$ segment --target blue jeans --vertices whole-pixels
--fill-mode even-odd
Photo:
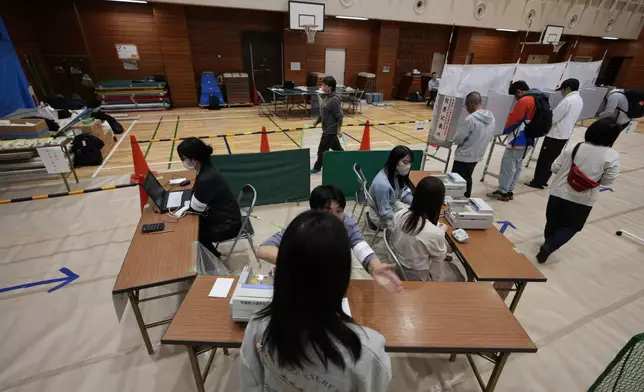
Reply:
[[[521,148],[507,148],[507,146],[502,159],[499,177],[499,191],[505,194],[514,191],[517,182],[521,174],[523,158],[525,154],[525,147]]]

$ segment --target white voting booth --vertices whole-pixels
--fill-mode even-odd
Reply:
[[[464,106],[465,95],[473,91],[478,91],[483,97],[483,106],[493,113],[496,122],[495,137],[489,151],[481,181],[488,175],[498,178],[497,174],[487,171],[495,145],[503,145],[508,137],[501,135],[508,116],[514,104],[514,98],[506,93],[512,81],[524,80],[531,87],[549,93],[551,106],[553,109],[562,99],[561,93],[555,91],[561,82],[568,78],[577,78],[580,82],[580,94],[584,102],[584,109],[581,114],[579,120],[594,118],[605,94],[606,89],[593,86],[601,65],[601,61],[595,62],[567,62],[551,64],[513,64],[491,65],[447,65],[444,69],[428,137],[425,159],[435,159],[445,164],[445,173],[447,171],[451,155],[452,142],[460,124],[468,114]],[[440,148],[449,149],[446,160],[436,156]],[[437,146],[433,154],[429,153],[429,144]]]

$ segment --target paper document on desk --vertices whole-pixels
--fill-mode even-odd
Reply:
[[[234,278],[218,278],[212,288],[208,296],[218,298],[226,298],[234,281]]]
[[[342,309],[346,315],[347,314],[350,317],[352,317],[352,315],[349,304],[348,298],[343,298],[342,303]]]

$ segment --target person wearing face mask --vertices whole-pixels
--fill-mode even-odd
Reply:
[[[577,79],[571,78],[563,81],[557,91],[560,91],[564,97],[554,109],[553,112],[552,127],[544,139],[539,155],[538,160],[533,179],[524,185],[538,189],[544,189],[548,182],[551,176],[551,168],[552,164],[562,151],[572,135],[577,120],[583,108],[583,101],[578,91],[580,83]]]
[[[387,161],[384,167],[375,177],[370,187],[369,192],[375,204],[369,203],[370,211],[368,218],[374,225],[382,227],[388,226],[391,222],[395,212],[406,207],[411,204],[412,198],[410,187],[409,173],[413,162],[413,155],[411,150],[405,146],[396,146],[390,153]]]
[[[317,155],[317,159],[310,174],[315,174],[320,173],[323,165],[323,154],[330,149],[334,151],[344,151],[338,138],[342,137],[342,130],[341,130],[343,118],[342,103],[341,99],[335,94],[337,81],[332,76],[328,76],[323,79],[323,84],[322,89],[326,95],[326,97],[320,106],[320,115],[313,124],[313,128],[322,122],[322,134],[319,145]]]
[[[192,137],[181,142],[176,149],[184,167],[188,170],[193,170],[197,172],[192,195],[189,212],[199,214],[199,242],[217,257],[222,255],[215,248],[214,243],[234,238],[238,233],[241,227],[241,215],[240,208],[228,184],[222,174],[213,167],[210,159],[214,148],[205,144],[202,140]]]

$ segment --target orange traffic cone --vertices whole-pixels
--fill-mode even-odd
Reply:
[[[134,168],[134,172],[130,178],[130,183],[138,183],[139,185],[140,202],[142,211],[148,199],[147,193],[143,190],[142,186],[144,182],[146,175],[150,171],[148,165],[136,139],[135,135],[130,135],[132,153]]]
[[[367,120],[365,126],[360,146],[359,150],[362,151],[370,151],[370,124],[369,120]]]
[[[262,127],[261,137],[260,152],[270,152],[270,148],[266,131],[266,127]]]

